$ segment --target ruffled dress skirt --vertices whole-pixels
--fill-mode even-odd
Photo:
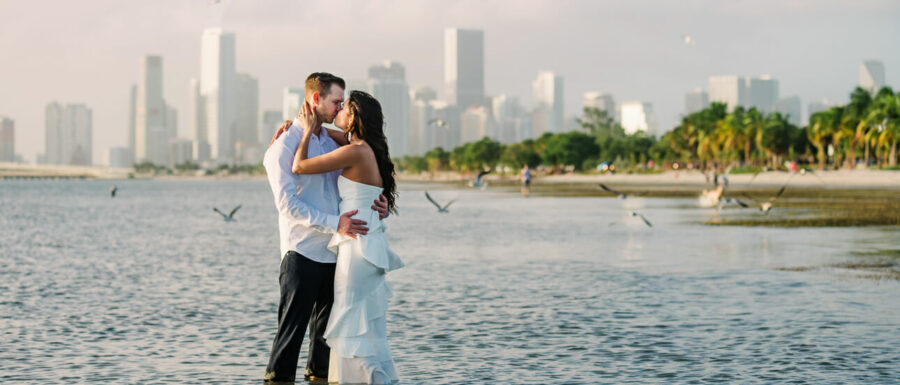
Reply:
[[[324,336],[331,350],[328,379],[329,383],[350,384],[395,384],[399,381],[387,340],[386,321],[388,299],[393,295],[385,279],[386,272],[401,268],[403,264],[399,257],[388,248],[383,225],[370,226],[370,232],[355,239],[335,234],[328,247],[338,255],[334,281],[334,303]]]

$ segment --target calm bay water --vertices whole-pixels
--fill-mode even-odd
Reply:
[[[403,384],[513,383],[528,384],[649,383],[897,383],[900,374],[900,282],[864,279],[831,268],[804,272],[775,270],[780,267],[819,266],[854,260],[853,252],[900,249],[900,230],[896,227],[779,229],[707,226],[696,224],[715,213],[696,207],[692,199],[645,199],[520,197],[516,194],[409,184],[401,185],[400,213],[386,222],[393,248],[408,266],[388,276],[395,293],[388,316],[389,337]],[[260,383],[276,325],[279,259],[276,214],[266,181],[201,181],[0,181],[0,382],[125,383]],[[439,202],[459,197],[447,214],[438,214],[421,193],[426,186]],[[236,222],[226,223],[211,209],[215,206],[226,212],[240,203]],[[652,230],[625,213],[636,209],[654,223]],[[108,190],[113,183],[120,187],[119,196],[110,200]]]

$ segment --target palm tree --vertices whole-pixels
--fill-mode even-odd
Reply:
[[[827,160],[826,148],[830,140],[833,142],[833,138],[842,118],[844,107],[832,107],[831,109],[815,113],[810,118],[810,124],[807,133],[810,142],[817,150],[817,157],[820,170],[824,170],[826,166]]]
[[[872,105],[872,96],[869,91],[861,87],[856,87],[850,96],[850,102],[847,106],[838,135],[841,140],[846,140],[847,152],[846,164],[849,169],[856,165],[857,157],[857,151],[864,139],[869,128],[868,122],[866,118]]]
[[[751,148],[759,148],[760,137],[759,137],[765,125],[765,118],[763,114],[754,107],[751,107],[745,115],[744,124],[744,132],[743,136],[746,142],[744,150],[745,152],[745,158],[748,162],[752,155]]]

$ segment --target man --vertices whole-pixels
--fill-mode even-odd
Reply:
[[[520,178],[522,182],[521,192],[522,196],[526,197],[530,194],[531,176],[531,172],[528,165],[526,163],[520,173]]]
[[[341,170],[323,174],[300,175],[292,173],[292,163],[304,129],[313,130],[309,150],[309,157],[320,155],[337,149],[339,144],[335,139],[345,141],[340,134],[320,127],[302,127],[297,119],[291,124],[282,126],[264,156],[264,164],[279,214],[280,245],[282,258],[279,278],[280,294],[278,326],[264,380],[274,382],[293,382],[295,378],[300,348],[308,324],[310,338],[305,380],[327,380],[330,350],[323,337],[333,301],[333,278],[335,269],[336,255],[326,248],[334,232],[353,237],[367,232],[366,222],[352,218],[356,210],[339,215],[339,195],[336,182]],[[307,79],[305,85],[305,102],[312,106],[320,122],[332,122],[342,106],[345,83],[341,78],[327,73],[313,73]],[[382,197],[372,208],[387,216],[387,201]]]

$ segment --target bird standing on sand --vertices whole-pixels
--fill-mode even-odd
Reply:
[[[425,191],[425,195],[428,200],[437,208],[439,213],[450,213],[447,209],[450,205],[456,201],[456,199],[449,201],[446,205],[442,206],[435,201],[430,195],[427,191]]]
[[[118,190],[118,187],[116,186],[112,186],[110,189],[110,196],[111,198],[115,198],[116,194]]]
[[[230,222],[234,221],[234,215],[242,206],[243,205],[239,205],[233,209],[229,214],[225,214],[217,208],[214,207],[213,210],[214,211],[220,214],[225,222]]]

